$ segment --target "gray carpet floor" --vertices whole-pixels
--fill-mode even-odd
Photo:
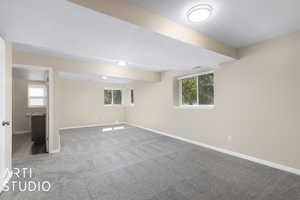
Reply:
[[[126,129],[103,132],[101,127],[67,130],[61,132],[62,149],[61,153],[49,155],[36,155],[13,160],[13,167],[24,168],[33,168],[34,181],[51,181],[52,187],[49,192],[6,192],[1,195],[0,199],[6,200],[10,199],[19,200],[45,200],[49,199],[58,200],[160,200],[264,200],[300,200],[300,177],[295,175],[257,164],[200,147],[134,127],[126,126]],[[13,176],[13,180],[20,180]]]

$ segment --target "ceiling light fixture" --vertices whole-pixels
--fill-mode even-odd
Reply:
[[[211,16],[213,10],[212,6],[211,6],[207,4],[200,4],[193,7],[189,10],[187,11],[186,15],[188,20],[192,22],[201,22],[205,20]]]
[[[102,76],[102,79],[106,80],[108,78],[106,76]]]
[[[118,65],[122,66],[126,66],[127,64],[127,62],[123,61],[118,61]]]

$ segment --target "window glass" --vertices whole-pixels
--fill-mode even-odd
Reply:
[[[197,77],[193,77],[191,78],[187,78],[182,80],[182,104],[185,105],[193,105],[197,104]]]
[[[198,94],[199,104],[202,105],[213,105],[214,103],[214,75],[212,74],[205,74],[207,75],[202,75],[198,77]]]
[[[182,105],[213,105],[214,103],[214,76],[213,72],[208,74],[204,74],[189,78],[185,78],[181,80],[182,98]]]
[[[46,106],[47,100],[47,89],[45,85],[28,85],[28,106],[31,107],[42,107]]]
[[[104,90],[104,104],[108,105],[106,104],[112,104],[112,90]]]
[[[130,93],[131,97],[131,104],[134,104],[134,90],[132,88]]]
[[[41,87],[35,86],[31,87],[30,85],[29,90],[29,96],[32,97],[43,97],[45,96],[45,92],[44,87],[40,86]]]
[[[113,90],[113,104],[122,104],[122,94],[121,90]]]
[[[105,89],[104,92],[104,104],[107,105],[111,105],[113,104],[118,105],[122,104],[122,91],[117,89]]]

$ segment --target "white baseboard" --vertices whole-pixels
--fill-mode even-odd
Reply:
[[[59,153],[60,152],[60,148],[56,149],[55,149],[49,152],[49,153],[54,154],[55,153]]]
[[[268,166],[274,168],[284,171],[292,173],[300,176],[300,170],[287,166],[279,164],[265,160],[246,155],[228,150],[221,148],[216,147],[202,143],[184,138],[174,135],[160,131],[148,128],[143,127],[138,125],[128,123],[128,125],[134,126],[145,130],[151,131],[151,132],[166,136],[183,141],[200,146],[213,150],[233,156],[248,160],[256,163]]]
[[[107,126],[111,126],[121,124],[126,124],[126,122],[115,122],[115,123],[99,124],[95,124],[87,125],[79,126],[67,127],[59,128],[59,130],[63,130],[74,129],[83,128],[96,127]]]
[[[12,175],[11,171],[10,173],[4,174],[1,174],[0,179],[0,195],[2,193],[5,186],[9,181],[11,179]],[[5,177],[3,176],[6,175]],[[4,172],[6,173],[6,171]]]
[[[26,134],[32,133],[31,132],[31,130],[23,130],[21,131],[13,131],[13,135]]]

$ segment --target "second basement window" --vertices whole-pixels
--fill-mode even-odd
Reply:
[[[119,89],[105,89],[104,92],[104,104],[107,105],[121,105],[122,103],[122,91]]]
[[[209,74],[204,74],[192,76],[187,78],[184,78],[180,80],[181,90],[181,98],[180,98],[182,107],[183,106],[193,106],[210,105],[214,105],[214,74],[212,73],[207,73]]]
[[[133,105],[134,105],[134,91],[132,88],[130,91],[130,104]]]

